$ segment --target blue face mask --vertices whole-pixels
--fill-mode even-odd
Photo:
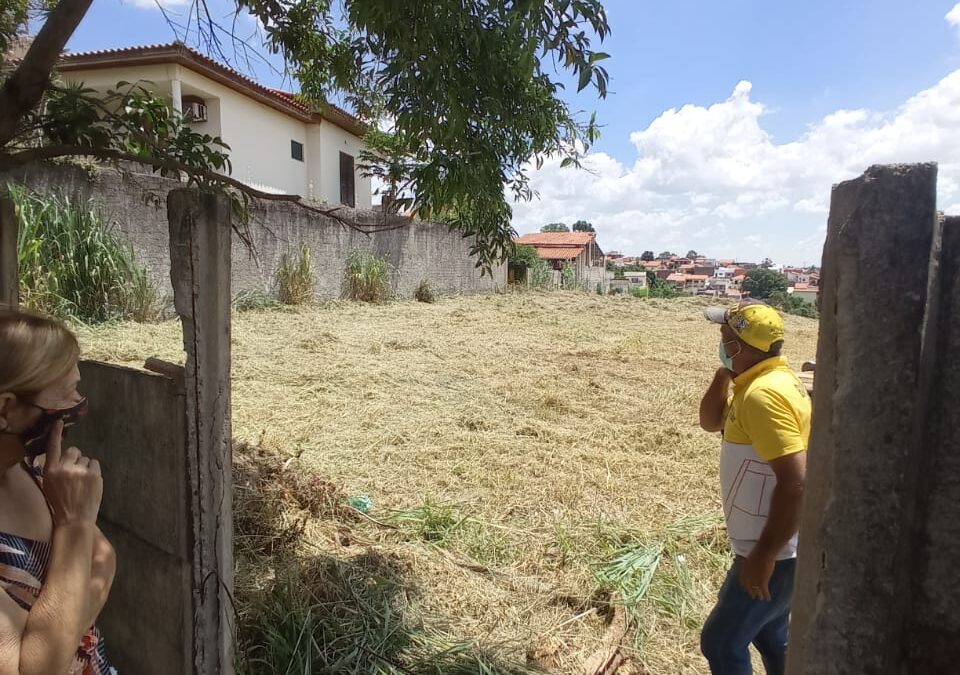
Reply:
[[[721,362],[723,366],[732,371],[734,367],[732,357],[728,356],[725,349],[725,344],[722,340],[719,346],[719,357]]]

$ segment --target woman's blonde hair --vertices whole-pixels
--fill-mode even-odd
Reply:
[[[34,313],[0,307],[0,392],[9,392],[24,396],[35,395],[68,375],[79,359],[80,351],[79,344],[74,334],[60,321]]]

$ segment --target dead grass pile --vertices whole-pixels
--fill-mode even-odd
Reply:
[[[382,305],[344,303],[294,310],[249,311],[234,316],[234,431],[238,439],[282,459],[329,482],[306,490],[325,494],[303,525],[299,546],[343,562],[374,553],[402,570],[404,618],[430,617],[421,622],[511,663],[531,659],[557,673],[582,673],[583,664],[603,646],[613,604],[629,606],[632,632],[626,660],[652,673],[707,673],[697,647],[697,630],[714,598],[727,563],[726,543],[718,521],[717,438],[698,429],[696,404],[716,368],[718,331],[702,319],[700,300],[635,299],[562,292],[440,299],[434,304],[405,302]],[[135,365],[152,356],[180,359],[179,325],[124,325],[85,330],[80,335],[88,356]],[[816,321],[787,316],[787,354],[796,365],[815,355]],[[346,520],[329,502],[360,495],[372,498],[372,519]],[[282,526],[310,510],[310,499],[290,493]],[[289,480],[290,468],[264,477],[268,482]]]

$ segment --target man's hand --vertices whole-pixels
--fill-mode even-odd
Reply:
[[[699,412],[699,419],[701,427],[706,431],[711,432],[721,431],[723,427],[724,414],[729,393],[734,374],[724,366],[717,370],[711,383],[701,402]]]
[[[740,583],[744,590],[755,600],[770,600],[769,583],[775,568],[776,561],[775,557],[755,551],[741,561],[739,576]]]

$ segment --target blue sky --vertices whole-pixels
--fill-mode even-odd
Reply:
[[[818,262],[831,183],[856,175],[874,161],[941,161],[941,206],[960,212],[960,113],[960,73],[960,25],[960,9],[947,19],[957,0],[658,0],[605,0],[613,33],[601,49],[610,53],[611,93],[603,102],[590,95],[569,95],[575,107],[597,112],[605,130],[588,163],[591,171],[560,170],[550,162],[533,179],[543,201],[516,206],[514,224],[520,232],[535,230],[545,221],[589,219],[597,226],[601,246],[636,254],[645,249],[696,249],[720,256],[771,257],[782,263]],[[68,47],[83,50],[170,41],[174,35],[151,0],[96,0]],[[262,66],[254,74],[267,84],[281,85],[281,76]],[[231,5],[217,0],[217,15],[228,17]],[[182,14],[187,6],[164,0],[170,11]]]

